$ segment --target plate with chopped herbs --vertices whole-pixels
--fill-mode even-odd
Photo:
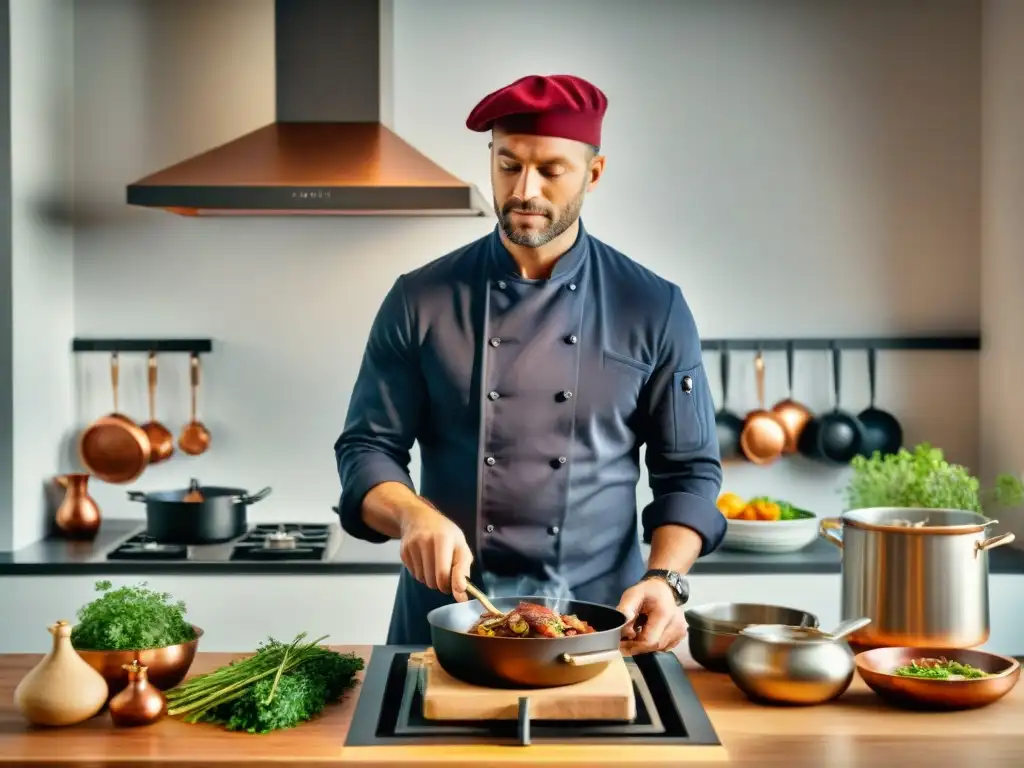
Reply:
[[[862,652],[856,656],[856,666],[861,677],[870,688],[883,699],[895,705],[912,708],[950,710],[975,708],[989,705],[1004,697],[1016,684],[1020,676],[1020,664],[1015,659],[977,650],[908,648],[879,648]]]

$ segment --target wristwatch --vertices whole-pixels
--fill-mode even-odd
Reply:
[[[688,601],[689,595],[689,585],[685,578],[677,572],[668,570],[658,569],[652,569],[647,571],[641,580],[646,580],[654,578],[661,579],[665,581],[673,591],[677,606],[682,606]]]

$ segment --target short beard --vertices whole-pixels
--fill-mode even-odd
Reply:
[[[537,212],[548,215],[548,211],[524,203],[516,198],[509,199],[502,208],[494,198],[494,207],[501,229],[510,242],[524,247],[537,248],[544,246],[559,236],[571,227],[579,217],[585,197],[586,185],[584,184],[575,198],[571,200],[556,220],[551,221],[547,227],[539,231],[527,230],[515,230],[509,217],[512,210]]]

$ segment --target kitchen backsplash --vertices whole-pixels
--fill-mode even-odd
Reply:
[[[879,4],[595,2],[583,20],[576,4],[520,3],[516,11],[568,30],[585,23],[587,34],[560,36],[557,49],[543,36],[517,38],[515,57],[494,57],[494,33],[506,20],[507,4],[462,0],[433,4],[395,0],[394,121],[400,133],[451,171],[489,191],[487,140],[464,129],[465,113],[481,95],[531,70],[575,72],[601,85],[611,100],[604,136],[609,170],[583,210],[589,231],[682,286],[705,337],[888,335],[977,330],[979,310],[979,139],[977,42],[959,31],[978,22],[974,3],[942,3],[898,15]],[[490,231],[491,220],[357,219],[191,219],[123,206],[125,182],[270,121],[273,113],[271,2],[197,4],[171,21],[153,3],[81,5],[75,17],[75,186],[86,215],[74,239],[74,311],[77,336],[211,337],[215,352],[204,357],[199,413],[214,435],[209,453],[150,468],[134,487],[147,490],[187,486],[189,478],[255,490],[269,484],[274,494],[251,509],[253,519],[328,520],[339,491],[333,453],[374,311],[395,277]],[[978,456],[978,366],[976,353],[900,352],[879,355],[879,403],[903,420],[908,442],[927,439],[946,448],[951,459],[974,465]],[[842,472],[796,460],[768,469],[728,468],[725,486],[742,494],[774,493],[825,515],[839,511]],[[112,408],[108,357],[98,352],[74,357],[75,414],[62,454],[70,464],[77,430]],[[161,355],[158,417],[176,433],[188,417],[188,355]],[[825,352],[798,354],[796,395],[816,409],[830,407],[830,360]],[[121,410],[136,419],[146,419],[145,354],[122,355]],[[734,355],[729,406],[740,413],[756,405],[751,354]],[[843,405],[855,411],[868,404],[864,354],[844,354]],[[107,516],[143,515],[121,487],[94,483],[92,491]],[[786,396],[784,354],[767,357],[768,404]],[[718,399],[718,355],[705,355]],[[650,498],[642,477],[638,503]]]

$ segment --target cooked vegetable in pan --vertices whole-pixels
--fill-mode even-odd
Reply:
[[[475,624],[469,629],[469,633],[493,637],[546,638],[570,637],[595,632],[594,628],[574,615],[562,615],[542,605],[521,601],[516,608],[504,616],[496,616],[488,612],[483,613]]]
[[[911,660],[909,664],[897,668],[893,673],[898,676],[954,681],[976,679],[987,677],[990,674],[966,664],[948,660],[944,657],[937,658],[924,658]]]

